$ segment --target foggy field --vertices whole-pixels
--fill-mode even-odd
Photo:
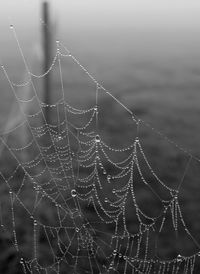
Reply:
[[[200,154],[200,141],[199,105],[200,97],[197,83],[192,76],[180,83],[172,83],[165,86],[166,81],[153,82],[161,76],[154,72],[153,76],[145,78],[143,73],[143,81],[134,78],[134,83],[138,83],[136,87],[131,88],[132,80],[123,82],[117,77],[106,75],[106,80],[110,91],[134,113],[137,117],[147,122],[149,127],[142,123],[139,126],[139,137],[145,153],[153,169],[162,181],[172,188],[176,188],[182,179],[189,156],[165,139],[164,135],[198,158]],[[128,113],[113,100],[102,93],[99,97],[99,122],[100,134],[105,142],[116,148],[123,148],[130,144],[135,137],[136,131]],[[200,170],[200,162],[192,159],[181,187],[179,197],[179,202],[184,214],[184,218],[192,234],[196,240],[200,240],[199,230],[200,226],[200,206],[199,202],[200,186],[199,182]],[[64,80],[66,96],[66,101],[76,107],[86,108],[92,106],[94,99],[94,86],[83,77],[82,72],[76,76],[76,70],[69,66],[63,69],[63,74],[69,75]],[[177,238],[170,221],[166,225],[167,229],[163,232],[158,251],[160,258],[173,258],[180,254],[184,256],[189,256],[198,250],[192,240],[185,236],[181,229]],[[20,273],[19,258],[14,249],[3,241],[9,241],[12,226],[5,210],[10,203],[7,191],[3,185],[1,189],[3,220],[6,220],[7,232],[3,234],[2,245],[5,251],[4,255],[0,257],[1,267],[1,273],[10,273],[15,274]],[[16,204],[15,218],[17,231],[21,244],[21,253],[23,257],[31,256],[33,241],[32,229],[27,215],[22,215]],[[1,115],[1,133],[8,119],[14,119],[19,114],[19,110],[4,76],[1,75],[1,84],[2,98],[0,103]],[[139,184],[136,189],[138,203],[143,211],[155,217],[161,208],[159,204],[142,183],[138,177]],[[38,207],[37,217],[45,223],[53,226],[55,210],[45,203]],[[42,265],[51,264],[49,249],[42,236],[39,240],[40,250],[38,248],[38,257]],[[12,163],[6,149],[1,153],[1,168],[6,177],[9,173],[9,167],[13,171]],[[34,197],[31,185],[27,185],[22,197],[26,205],[31,208]],[[86,203],[82,203],[83,211],[88,220],[96,220],[95,211]],[[127,212],[127,224],[129,231],[135,232],[135,218],[131,210]],[[91,273],[80,260],[79,265],[81,273]],[[20,140],[13,135],[8,141],[9,146]],[[101,224],[98,229],[109,233],[111,228]],[[63,266],[60,273],[73,273],[71,269]],[[56,81],[52,93],[60,91],[59,82]],[[155,181],[146,169],[143,170],[149,181]],[[162,195],[162,186],[154,185],[155,189]],[[119,271],[123,271],[124,263],[120,261],[118,265]],[[194,273],[198,273],[199,263],[197,261]],[[152,128],[162,132],[163,136],[158,135]],[[102,240],[106,241],[106,235],[98,235]],[[131,75],[138,71],[133,68]],[[19,172],[18,177],[20,182],[22,176]],[[149,257],[154,257],[153,250]],[[116,75],[114,70],[110,75]],[[42,86],[38,83],[39,91]],[[112,79],[110,85],[108,79]],[[27,226],[21,226],[24,222]],[[14,112],[10,115],[13,107]],[[149,72],[145,72],[147,77]],[[105,168],[110,169],[109,165]],[[17,189],[17,180],[15,188]]]
[[[200,155],[199,146],[200,131],[199,114],[200,113],[199,106],[200,95],[199,91],[200,83],[200,79],[198,73],[198,67],[191,67],[190,63],[182,67],[180,64],[175,67],[169,66],[167,74],[166,72],[165,65],[155,66],[155,62],[148,66],[148,63],[142,61],[141,63],[129,62],[126,64],[126,59],[119,63],[121,68],[125,68],[121,76],[122,69],[118,70],[119,64],[116,60],[111,66],[104,64],[105,68],[96,73],[101,83],[126,106],[132,110],[134,114],[165,134],[176,143],[181,145],[187,149],[192,151],[195,155]],[[70,63],[68,59],[63,62],[63,67],[64,83],[66,100],[76,107],[82,107],[91,105],[95,97],[94,85],[77,67]],[[0,78],[1,82],[0,121],[0,132],[2,132],[7,120],[12,118],[13,114],[19,113],[18,105],[6,78],[1,71]],[[51,91],[52,103],[56,100],[60,91],[60,86],[58,74],[56,73],[53,78],[54,83]],[[14,74],[9,75],[14,82],[20,83],[26,80],[23,70],[17,73],[18,77]],[[42,99],[42,81],[36,82],[39,86],[38,90],[38,94]],[[38,74],[40,70],[37,64],[33,71]],[[12,65],[8,63],[7,68],[12,71]],[[99,61],[99,67],[104,66]],[[112,116],[114,124],[115,117]]]

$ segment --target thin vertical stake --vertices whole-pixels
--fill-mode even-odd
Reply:
[[[43,49],[44,57],[43,70],[44,74],[49,68],[51,59],[51,37],[49,13],[49,3],[45,1],[43,4],[42,10],[43,16]],[[50,123],[50,116],[49,109],[48,105],[50,104],[51,92],[51,88],[50,73],[47,73],[44,78],[44,101],[47,106],[46,107],[45,114],[46,122],[49,123]]]

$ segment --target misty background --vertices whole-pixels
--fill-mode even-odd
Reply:
[[[171,1],[159,1],[155,0],[147,1],[112,1],[93,1],[89,0],[83,1],[77,1],[51,0],[50,2],[52,20],[56,25],[57,36],[79,60],[104,86],[115,94],[120,94],[120,98],[127,105],[130,101],[130,96],[135,98],[130,102],[135,106],[139,100],[141,104],[151,106],[155,109],[155,104],[163,104],[167,111],[171,111],[168,106],[175,104],[173,111],[187,104],[198,104],[198,98],[200,82],[200,53],[199,49],[200,41],[200,1]],[[33,61],[36,51],[38,54],[41,41],[41,1],[35,1],[19,0],[14,2],[9,0],[1,2],[0,17],[0,55],[3,62],[7,67],[12,79],[21,82],[24,72],[23,63],[17,49],[12,33],[9,28],[11,22],[15,25],[25,56],[30,66],[33,67]],[[150,117],[151,124],[165,132],[165,128]],[[183,146],[190,146],[190,143],[176,138],[175,142],[183,142]],[[6,112],[6,103],[2,106]],[[196,130],[193,135],[199,134]]]
[[[145,152],[155,173],[168,185],[176,187],[184,174],[184,178],[180,192],[180,204],[192,235],[199,241],[200,215],[199,193],[200,161],[193,158],[186,172],[185,169],[189,155],[181,150],[182,146],[195,157],[200,157],[200,42],[200,2],[185,0],[150,0],[115,1],[97,0],[49,0],[51,19],[56,29],[55,40],[59,39],[102,85],[114,95],[136,115],[152,126],[142,124],[139,129],[139,135]],[[12,32],[8,25],[14,24],[24,55],[31,70],[37,74],[41,73],[42,52],[41,48],[42,38],[41,7],[43,1],[35,0],[9,0],[0,2],[0,60],[5,66],[11,80],[19,83],[23,82],[27,75]],[[100,96],[99,100],[101,109],[99,126],[104,141],[118,148],[124,147],[127,139],[128,146],[133,142],[137,129],[131,130],[132,121],[124,109],[119,106],[116,102],[107,97]],[[91,106],[95,101],[95,87],[83,79],[80,71],[76,70],[70,62],[62,63],[66,96],[66,101],[76,107]],[[16,115],[9,115],[16,106],[16,101],[9,86],[4,74],[0,72],[0,129],[2,133],[9,118],[15,120]],[[188,256],[198,251],[195,245],[180,235],[179,243],[175,246],[176,238],[172,238],[170,230],[167,225],[166,234],[161,245],[161,249],[166,258],[176,258],[178,249],[181,254]],[[158,206],[141,187],[138,187],[138,199],[145,209],[149,208],[155,213]],[[0,166],[8,177],[10,171],[6,160],[2,156]],[[59,88],[60,79],[53,81],[52,90],[54,95]],[[130,226],[134,226],[134,220],[131,209],[127,216]],[[48,207],[49,213],[47,220],[51,224],[53,208]],[[154,131],[151,127],[158,129],[166,136],[162,137]],[[153,175],[147,172],[149,181],[154,181]],[[12,147],[14,139],[10,138],[7,143]],[[180,145],[178,147],[170,142],[166,137]],[[18,216],[20,232],[22,218]],[[42,207],[39,217],[45,213]],[[3,200],[10,204],[7,196]],[[161,184],[157,188],[163,190]],[[198,262],[196,272],[200,267]],[[20,213],[16,208],[16,215]],[[88,213],[94,215],[95,211]]]

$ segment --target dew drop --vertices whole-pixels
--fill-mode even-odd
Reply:
[[[113,255],[116,255],[117,251],[115,248],[113,251]]]
[[[74,229],[77,231],[75,232],[79,232],[79,228]]]
[[[182,256],[179,254],[177,257],[177,262],[183,261],[182,260]]]
[[[10,29],[13,29],[13,24],[10,24]]]
[[[100,142],[100,138],[99,135],[96,135],[95,140],[96,143],[99,143]]]
[[[89,250],[89,254],[90,256],[94,255],[94,254],[93,250]]]
[[[108,198],[105,198],[104,202],[105,200],[106,204],[108,202]]]
[[[109,176],[108,174],[107,179],[110,180],[111,178],[110,174]]]
[[[72,197],[76,197],[77,195],[76,190],[74,189],[71,190],[71,195]]]
[[[135,139],[136,144],[137,143],[139,142],[139,138],[137,136]]]

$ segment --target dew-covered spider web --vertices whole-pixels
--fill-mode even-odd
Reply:
[[[20,108],[23,118],[15,127],[8,130],[1,135],[1,145],[3,149],[0,178],[1,188],[1,227],[1,234],[6,236],[6,244],[11,252],[15,251],[19,265],[19,273],[61,273],[143,273],[147,274],[154,273],[199,273],[199,265],[200,247],[197,236],[189,222],[190,218],[185,213],[186,206],[181,197],[183,184],[190,184],[188,174],[194,172],[193,165],[200,170],[199,159],[175,144],[137,117],[134,112],[122,104],[114,95],[104,88],[68,50],[62,43],[58,41],[54,59],[48,71],[41,75],[33,74],[29,69],[14,28],[12,27],[18,47],[26,68],[28,77],[24,83],[14,83],[9,76],[6,66],[2,66],[2,70]],[[171,151],[178,150],[182,156],[176,181],[170,175],[168,181],[159,176],[161,166],[156,166],[151,156],[157,153],[163,163],[162,168],[169,172],[167,158],[157,150],[149,150],[146,135],[147,130]],[[84,99],[83,93],[79,102],[80,108],[68,101],[67,94],[72,86],[72,82],[67,87],[65,79],[71,79],[70,71],[63,72],[63,62],[72,64],[80,70],[83,77],[90,81],[88,85],[93,95],[87,107],[80,107]],[[56,98],[50,105],[44,102],[38,83],[48,74],[55,72],[58,85],[51,90]],[[127,130],[128,134],[121,133],[120,138],[116,138],[120,130]],[[126,112],[126,123],[119,117]],[[118,127],[112,128],[112,118]],[[46,116],[47,110],[51,120],[47,121]],[[106,105],[107,100],[113,104]],[[116,110],[120,113],[117,117]]]

